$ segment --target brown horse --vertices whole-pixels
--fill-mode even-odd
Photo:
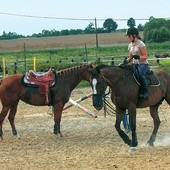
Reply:
[[[150,146],[154,146],[154,141],[155,143],[156,136],[160,123],[158,112],[158,108],[161,103],[165,99],[170,106],[170,76],[165,72],[160,70],[153,73],[159,78],[160,84],[159,86],[148,86],[149,96],[148,100],[141,99],[138,97],[139,91],[139,85],[135,81],[133,77],[133,70],[132,66],[125,66],[123,68],[116,66],[110,66],[100,65],[95,68],[92,72],[92,77],[93,99],[93,105],[97,110],[101,110],[103,106],[103,96],[107,85],[112,89],[111,95],[111,99],[116,107],[116,118],[115,127],[118,133],[125,143],[132,147],[137,147],[138,143],[136,132],[136,108],[143,108],[150,107],[150,114],[153,119],[154,128],[149,140],[148,143]],[[123,114],[124,114],[127,108],[129,115],[129,121],[132,134],[132,140],[127,136],[125,132],[121,129],[120,124],[123,118]]]
[[[17,112],[17,107],[20,100],[21,100],[28,104],[36,106],[45,106],[46,99],[45,95],[40,93],[38,87],[26,86],[22,83],[23,78],[23,74],[15,74],[17,75],[12,75],[5,78],[1,81],[0,90],[0,97],[2,105],[2,109],[0,115],[0,137],[3,138],[3,136],[2,125],[5,118],[9,111],[9,115],[8,118],[12,129],[13,135],[17,135],[17,131],[15,127],[14,121],[16,112]],[[68,101],[73,90],[82,80],[86,80],[90,83],[90,76],[89,72],[93,67],[94,66],[90,64],[88,65],[83,65],[75,67],[74,67],[57,72],[55,78],[56,84],[50,88],[49,94],[50,98],[50,105],[53,106],[54,110],[54,134],[59,134],[57,135],[62,136],[60,129],[60,124],[62,111],[64,106]]]

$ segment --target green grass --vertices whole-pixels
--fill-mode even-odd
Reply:
[[[164,60],[160,62],[160,64],[161,68],[170,74],[170,60]]]
[[[115,60],[119,60],[120,61],[115,61],[115,65],[119,64],[122,59],[123,62],[124,57],[127,57],[128,55],[127,45],[113,45],[115,46],[103,47],[97,47],[99,48],[92,47],[87,49],[87,51],[86,52],[84,48],[66,48],[58,49],[36,50],[31,50],[23,52],[24,51],[10,52],[1,52],[0,54],[0,58],[1,62],[3,57],[6,59],[6,63],[8,70],[8,74],[13,74],[14,72],[14,62],[18,63],[17,64],[17,73],[23,73],[26,71],[33,69],[33,58],[36,57],[36,71],[40,71],[44,67],[46,71],[50,66],[54,66],[56,70],[59,70],[78,65],[82,64],[86,59],[90,62],[95,63],[99,63],[99,57],[101,62],[105,60],[110,60],[114,57]],[[166,53],[170,54],[170,49],[169,51],[170,43],[170,42],[166,42],[161,44],[153,43],[147,44],[146,43],[149,56],[149,58],[155,58],[155,54]],[[170,61],[168,60],[162,60],[164,61],[160,61],[161,65],[161,68],[170,73],[170,67],[169,69]],[[89,86],[89,82],[83,81],[78,85],[78,89],[80,87],[85,87]],[[150,65],[153,66],[157,63],[154,61],[150,61]],[[105,62],[105,64],[111,64],[111,62],[107,61],[109,62]]]
[[[3,56],[6,60],[7,68],[8,68],[9,74],[13,74],[14,70],[14,62],[18,63],[17,64],[17,71],[18,73],[22,73],[31,69],[33,69],[33,57],[36,57],[36,70],[39,71],[43,68],[47,69],[51,66],[53,66],[58,70],[59,70],[81,64],[82,64],[87,58],[88,62],[92,62],[94,63],[98,62],[100,57],[100,61],[106,60],[110,60],[114,57],[115,60],[119,60],[118,62],[115,62],[116,65],[120,63],[120,59],[121,60],[123,60],[125,56],[126,58],[128,55],[127,45],[116,45],[107,47],[102,47],[94,48],[96,47],[87,48],[86,52],[84,48],[67,48],[57,49],[35,50],[31,50],[23,52],[24,51],[12,52],[1,52],[0,55],[0,60],[2,61]],[[170,53],[169,46],[170,48],[170,42],[164,42],[166,43],[161,43],[159,44],[155,43],[151,43],[147,44],[146,43],[149,54],[149,58],[154,58],[154,55],[158,53]],[[110,64],[110,62],[106,62],[105,64]],[[165,61],[165,65],[170,63],[166,62]]]

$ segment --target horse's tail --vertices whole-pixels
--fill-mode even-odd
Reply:
[[[0,79],[0,86],[1,84],[3,79]]]

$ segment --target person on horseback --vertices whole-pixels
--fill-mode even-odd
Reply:
[[[137,30],[134,26],[133,28],[129,28],[126,33],[126,37],[127,35],[130,42],[130,43],[128,46],[129,53],[129,57],[128,58],[124,60],[124,64],[126,64],[130,62],[131,60],[135,67],[136,69],[137,67],[138,74],[140,79],[140,83],[141,85],[139,97],[143,98],[144,99],[148,99],[149,95],[148,97],[147,81],[145,77],[147,71],[149,71],[149,67],[147,50],[145,45],[143,41],[142,41],[140,36],[139,33],[138,28]]]

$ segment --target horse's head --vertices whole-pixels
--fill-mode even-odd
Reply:
[[[89,82],[91,81],[91,72],[94,68],[94,65],[92,64],[84,64],[86,65],[82,65],[82,70],[81,71],[82,73],[80,74],[84,77],[82,78]]]
[[[97,67],[96,68],[92,70],[91,75],[91,83],[93,94],[92,99],[93,97],[93,105],[97,110],[101,110],[103,106],[103,98],[107,87],[107,83],[106,81],[100,73],[100,69],[101,68]]]

